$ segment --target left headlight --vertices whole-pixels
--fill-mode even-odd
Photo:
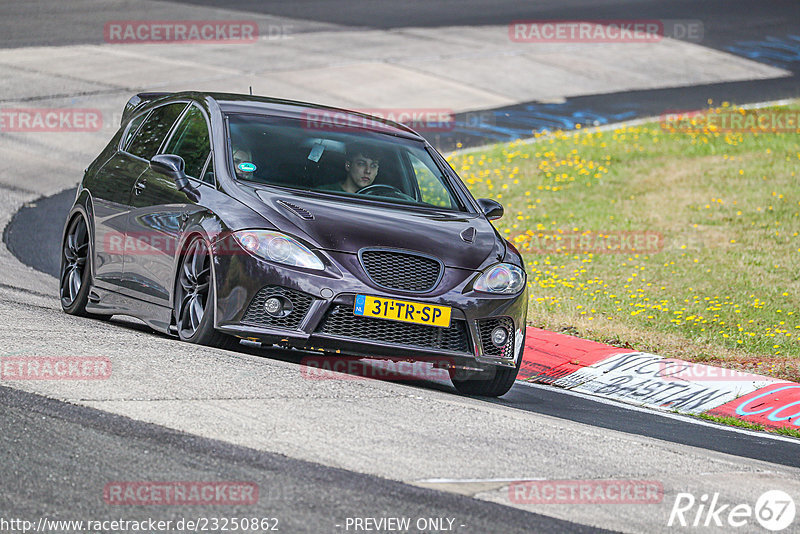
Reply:
[[[475,290],[489,293],[510,294],[517,293],[524,288],[526,277],[524,271],[515,265],[507,263],[501,263],[490,267],[483,272],[476,281],[474,285]]]
[[[232,233],[239,244],[248,252],[258,257],[272,262],[318,270],[324,270],[324,264],[319,258],[305,246],[293,238],[279,232],[264,230],[245,230]]]

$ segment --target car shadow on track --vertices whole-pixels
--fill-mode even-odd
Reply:
[[[336,380],[352,381],[361,380],[372,380],[395,383],[422,389],[438,391],[459,396],[467,396],[457,392],[450,381],[447,370],[434,367],[433,363],[408,360],[390,360],[348,356],[293,348],[269,347],[243,340],[233,352],[290,363],[298,366],[302,378],[315,381]],[[133,332],[148,333],[166,340],[178,341],[176,336],[154,330],[136,318],[122,315],[115,315],[107,322],[117,327]],[[473,397],[496,402],[497,399],[485,397]]]

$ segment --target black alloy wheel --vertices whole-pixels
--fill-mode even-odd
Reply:
[[[190,240],[180,264],[176,285],[174,315],[179,338],[183,341],[233,350],[238,344],[238,339],[214,330],[213,311],[215,291],[212,274],[212,257],[203,238],[198,235]]]
[[[62,307],[66,311],[71,308],[76,309],[80,306],[81,291],[84,287],[84,280],[89,252],[89,237],[85,222],[82,216],[77,216],[73,220],[65,236],[62,250],[60,282],[60,294]],[[85,301],[82,306],[85,308]]]

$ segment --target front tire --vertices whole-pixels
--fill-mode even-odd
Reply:
[[[451,373],[451,381],[458,392],[464,395],[492,397],[498,397],[503,395],[509,391],[513,385],[516,379],[520,366],[519,362],[515,368],[509,368],[496,366],[482,373],[475,375],[473,374],[468,377],[459,377],[457,373]]]
[[[185,342],[233,350],[239,344],[237,339],[215,330],[213,317],[214,313],[215,290],[212,274],[212,257],[203,237],[196,236],[190,240],[179,266],[176,283],[174,305],[174,315],[179,338]]]
[[[451,369],[450,374],[451,381],[458,392],[464,395],[492,397],[499,397],[507,393],[514,384],[522,364],[523,354],[519,354],[516,366],[512,368],[506,367],[494,366],[488,370],[477,374],[471,372],[461,373]],[[521,334],[524,344],[526,329],[523,328]]]

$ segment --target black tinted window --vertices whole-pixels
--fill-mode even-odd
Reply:
[[[123,144],[123,149],[127,149],[132,137],[136,132],[139,126],[146,117],[148,113],[143,113],[132,121],[131,122],[125,135],[125,140]]]
[[[352,117],[344,117],[344,122],[337,122],[338,117],[328,123],[309,119],[301,120],[257,115],[233,114],[228,117],[231,158],[228,162],[238,179],[272,185],[314,191],[332,195],[345,195],[397,203],[466,211],[457,198],[451,185],[421,141],[400,138],[356,127]]]
[[[182,157],[185,163],[185,172],[188,176],[199,179],[208,157],[210,150],[210,144],[207,125],[203,114],[196,106],[192,106],[187,112],[179,124],[164,151],[167,154],[174,154]]]
[[[202,179],[205,182],[211,185],[214,185],[216,180],[215,181],[214,166],[213,155],[209,154],[208,163],[206,167],[205,173]]]
[[[177,118],[186,106],[186,103],[176,103],[160,107],[153,110],[135,135],[127,151],[135,155],[149,160],[157,151],[162,141]]]

